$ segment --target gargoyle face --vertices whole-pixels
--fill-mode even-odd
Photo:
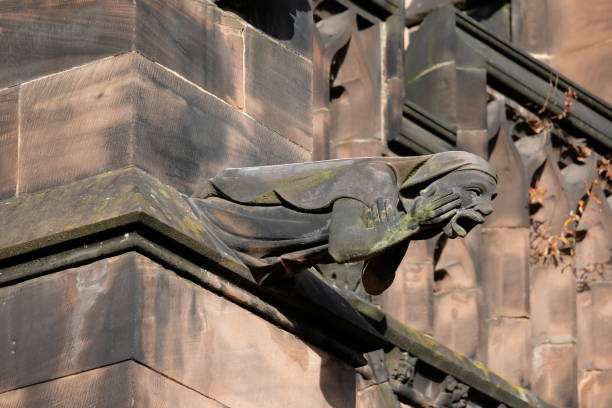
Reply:
[[[459,170],[451,173],[435,182],[437,185],[438,192],[447,191],[451,191],[459,195],[459,207],[455,209],[455,213],[446,223],[443,227],[443,231],[448,237],[453,238],[459,236],[463,237],[475,226],[484,222],[486,216],[493,212],[492,201],[496,196],[496,180],[488,174],[477,170]]]

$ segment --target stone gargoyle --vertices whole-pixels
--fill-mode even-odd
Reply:
[[[429,238],[441,232],[452,238],[465,235],[474,226],[484,222],[484,217],[492,212],[491,200],[495,197],[496,174],[485,160],[473,154],[459,151],[412,157],[381,157],[342,159],[281,165],[226,169],[210,180],[191,200],[198,210],[202,222],[224,251],[238,259],[249,268],[258,282],[286,277],[317,264],[364,261],[362,279],[365,290],[371,294],[379,294],[390,285],[411,240]]]

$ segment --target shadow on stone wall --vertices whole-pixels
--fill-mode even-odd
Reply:
[[[290,40],[296,35],[296,29],[300,30],[300,14],[311,12],[311,7],[308,0],[284,0],[280,2],[276,0],[262,0],[258,1],[246,0],[217,0],[216,5],[224,10],[234,12],[258,29],[279,40]]]

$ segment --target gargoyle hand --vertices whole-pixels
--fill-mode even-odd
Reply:
[[[428,225],[440,223],[455,215],[460,204],[460,195],[454,191],[450,191],[439,193],[436,188],[432,187],[421,193],[415,200],[409,214],[417,225]]]
[[[451,238],[460,237],[465,237],[467,233],[466,229],[460,225],[459,221],[463,218],[463,219],[467,219],[474,224],[480,224],[485,221],[484,216],[479,212],[473,209],[460,209],[456,210],[454,214],[448,223],[444,226],[443,231],[447,236]]]
[[[373,206],[369,208],[368,215],[368,227],[374,227],[379,225],[388,223],[395,219],[397,214],[397,210],[392,207],[391,200],[387,199],[379,198]]]

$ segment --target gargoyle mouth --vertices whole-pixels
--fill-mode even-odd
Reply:
[[[454,238],[458,236],[465,237],[469,231],[477,225],[481,224],[485,221],[484,216],[477,211],[472,209],[461,209],[454,215],[448,223],[444,226],[443,231],[449,238]]]

